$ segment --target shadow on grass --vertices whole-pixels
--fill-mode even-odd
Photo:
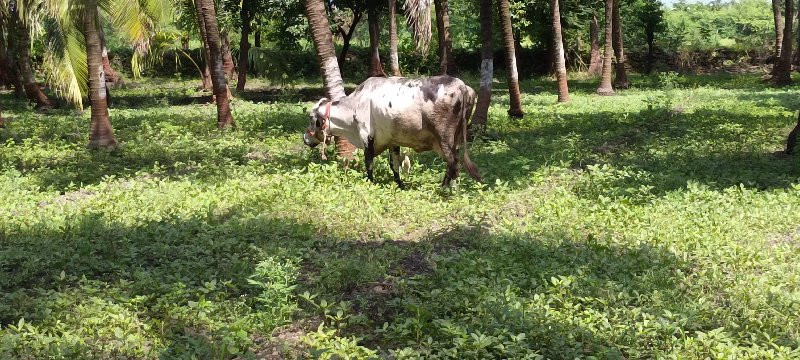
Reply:
[[[66,226],[9,230],[0,243],[0,325],[15,324],[22,317],[32,325],[51,324],[72,311],[91,309],[93,300],[137,309],[129,321],[145,323],[141,335],[153,343],[169,344],[160,355],[169,357],[190,354],[223,354],[230,349],[223,341],[239,319],[260,316],[258,325],[241,325],[249,336],[266,336],[277,327],[298,319],[321,316],[308,306],[294,317],[263,318],[271,307],[294,307],[297,294],[307,291],[326,299],[350,301],[349,315],[366,315],[366,320],[344,328],[345,334],[362,337],[367,345],[385,349],[410,346],[425,350],[425,346],[407,325],[425,314],[415,331],[448,347],[458,347],[461,339],[448,328],[460,328],[487,333],[528,334],[524,345],[547,356],[594,354],[637,345],[635,337],[595,337],[595,331],[540,311],[527,311],[518,304],[540,301],[537,296],[556,297],[566,303],[597,299],[583,306],[599,311],[649,305],[650,297],[675,293],[675,270],[691,268],[667,250],[643,245],[615,245],[601,235],[575,233],[505,236],[491,234],[474,225],[456,225],[442,232],[424,235],[419,241],[391,240],[369,243],[322,235],[316,226],[305,221],[252,213],[255,202],[228,209],[210,209],[207,216],[169,219],[125,225],[100,215],[74,215],[65,221]],[[249,281],[260,261],[273,258],[271,271],[281,271],[280,264],[297,261],[299,266],[290,276],[299,287],[290,296],[261,302],[265,291]],[[98,337],[84,343],[88,350],[125,354],[113,338]],[[85,334],[80,328],[91,323],[64,321],[60,329]],[[500,355],[495,348],[487,348],[484,356]],[[213,325],[200,319],[214,313]],[[208,315],[195,304],[206,303]],[[62,296],[78,300],[54,301]],[[638,294],[634,299],[619,293]],[[102,313],[81,315],[91,318]],[[582,344],[571,348],[570,341]]]

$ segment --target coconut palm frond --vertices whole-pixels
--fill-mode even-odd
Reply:
[[[175,30],[163,30],[155,33],[149,42],[149,47],[143,51],[135,51],[132,61],[134,76],[138,77],[144,68],[151,67],[162,64],[167,54],[172,52],[175,56],[176,66],[180,66],[181,57],[189,60],[195,67],[202,76],[202,71],[199,66],[186,51],[182,49],[181,40],[184,36],[182,32]]]
[[[415,41],[417,50],[423,54],[428,52],[432,36],[431,23],[431,0],[406,0],[405,5],[405,14],[408,26],[412,29],[412,33]]]
[[[82,109],[82,97],[88,93],[88,71],[86,53],[83,34],[73,26],[65,29],[54,22],[48,22],[45,27],[48,40],[43,59],[43,67],[48,83],[55,90],[57,95],[73,104],[77,109]]]

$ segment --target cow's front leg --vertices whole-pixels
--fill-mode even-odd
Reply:
[[[374,183],[375,182],[373,174],[373,165],[375,154],[374,143],[374,139],[371,137],[369,137],[366,144],[365,149],[365,162],[368,180]]]
[[[405,187],[403,182],[400,177],[400,172],[399,172],[402,160],[400,154],[400,146],[392,146],[390,150],[389,158],[390,162],[390,166],[393,172],[394,180],[399,188],[404,191]]]

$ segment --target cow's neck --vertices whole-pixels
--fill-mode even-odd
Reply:
[[[358,129],[354,119],[355,115],[355,112],[347,106],[340,102],[336,105],[332,105],[331,107],[327,130],[331,134],[337,136],[342,136],[348,139],[352,143],[358,147],[363,147],[363,144],[358,144],[361,142],[358,136]]]

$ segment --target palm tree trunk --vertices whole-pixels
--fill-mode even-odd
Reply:
[[[399,41],[397,32],[396,9],[397,11],[396,0],[388,0],[389,14],[390,38],[390,57],[391,71],[393,76],[402,76],[399,63],[398,45]]]
[[[647,58],[645,66],[645,73],[649,75],[652,71],[654,62],[655,32],[654,26],[647,24],[645,32],[646,32],[647,50]]]
[[[597,94],[608,96],[615,94],[611,83],[613,55],[613,6],[614,0],[605,0],[605,43],[601,82],[597,90]]]
[[[200,11],[200,5],[196,3],[201,0],[194,0],[195,4],[196,12],[197,12],[196,17],[198,21],[198,30],[200,37],[202,48],[202,55],[204,62],[204,69],[203,74],[202,85],[204,90],[208,90],[212,89],[212,84],[210,70],[210,51],[208,46],[208,42],[206,34],[206,30],[205,21]]]
[[[449,8],[448,0],[434,0],[435,10],[437,22],[437,30],[439,43],[440,67],[440,74],[445,75],[453,75],[457,73],[456,65],[455,64],[452,53],[452,43],[450,31]]]
[[[562,103],[570,101],[564,53],[564,47],[562,37],[562,33],[560,17],[559,0],[550,0],[552,16],[553,39],[555,50],[555,69],[558,86],[558,102]]]
[[[626,61],[624,53],[623,34],[620,11],[620,0],[614,0],[613,11],[613,22],[612,26],[613,38],[613,46],[616,59],[616,70],[614,83],[614,87],[618,89],[625,89],[629,88],[629,83],[626,66]]]
[[[7,28],[7,40],[6,42],[8,50],[7,54],[9,78],[14,87],[15,93],[15,98],[20,99],[26,96],[25,94],[23,81],[20,73],[17,46],[18,48],[16,31],[17,27],[15,21],[16,18],[9,17],[9,22]]]
[[[493,76],[493,57],[494,55],[492,25],[493,12],[492,5],[492,0],[481,0],[480,5],[480,18],[481,40],[482,45],[481,52],[481,78],[476,107],[473,117],[472,124],[472,128],[479,128],[479,131],[486,127],[488,120],[488,111],[491,101],[491,91]]]
[[[12,74],[10,62],[8,58],[8,48],[5,39],[4,31],[5,27],[5,21],[4,17],[0,16],[0,79],[3,85],[9,90],[13,83],[11,76]]]
[[[773,83],[778,86],[783,86],[791,84],[792,38],[793,16],[793,0],[785,0],[784,27],[783,39],[781,50],[781,54],[774,69]]]
[[[514,40],[511,20],[509,0],[499,0],[501,26],[506,56],[506,70],[508,74],[508,84],[510,99],[510,108],[508,112],[510,116],[520,118],[524,116],[521,106],[521,96],[516,61]]]
[[[304,10],[309,22],[312,38],[320,64],[320,68],[323,78],[324,85],[329,98],[334,100],[346,96],[341,75],[333,44],[332,34],[331,34],[323,0],[306,0]],[[355,147],[343,138],[336,138],[337,153],[340,157],[353,160]]]
[[[103,65],[106,76],[106,81],[116,84],[120,82],[121,76],[111,67],[110,62],[108,55],[108,50],[106,44],[104,33],[101,26],[98,30],[100,35],[101,41],[102,51]]]
[[[261,46],[261,32],[260,30],[256,30],[254,34],[254,47],[256,48],[260,48]]]
[[[51,108],[52,104],[48,97],[43,93],[35,79],[35,75],[33,71],[30,56],[30,49],[31,45],[29,32],[26,26],[20,21],[16,19],[17,31],[17,49],[20,73],[24,83],[24,90],[29,100],[35,103],[37,108]],[[11,16],[17,16],[16,11],[13,11]]]
[[[781,54],[781,49],[783,40],[784,24],[782,19],[781,8],[781,0],[772,0],[772,5],[774,18],[775,40],[775,45],[774,54],[776,63]]]
[[[228,79],[232,78],[235,71],[235,66],[230,46],[230,42],[227,33],[220,33],[221,44],[222,48],[221,49],[223,56],[223,65],[225,74]]]
[[[214,4],[214,0],[196,0],[196,4],[200,7],[199,11],[202,15],[204,21],[206,37],[208,41],[210,59],[211,77],[213,88],[213,92],[216,99],[217,109],[217,122],[218,128],[223,129],[235,125],[230,106],[229,92],[224,66],[222,41],[217,24],[216,13]]]
[[[249,38],[251,30],[251,18],[249,9],[251,0],[242,0],[240,15],[242,23],[239,58],[238,62],[239,66],[237,86],[237,91],[244,91],[246,83],[248,70],[248,56],[250,47]]]
[[[592,12],[592,21],[589,25],[589,35],[592,41],[592,49],[591,56],[589,59],[589,75],[596,76],[600,75],[603,71],[603,58],[600,57],[600,42],[598,34],[599,30],[597,24],[597,15]]]
[[[102,56],[102,44],[99,32],[99,16],[96,2],[92,1],[87,5],[83,14],[83,27],[86,46],[89,81],[89,91],[91,106],[91,117],[88,148],[93,149],[113,150],[118,146],[115,138],[109,117],[105,77]]]
[[[386,76],[381,63],[379,47],[380,47],[380,20],[377,5],[370,5],[368,11],[368,23],[370,43],[370,54],[369,77],[382,77]]]

